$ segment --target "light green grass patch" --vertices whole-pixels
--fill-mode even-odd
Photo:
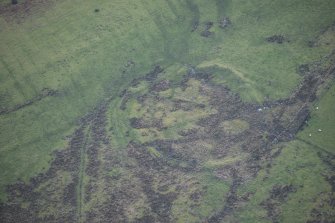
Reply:
[[[222,127],[225,132],[226,133],[232,135],[240,134],[241,133],[248,129],[249,129],[249,123],[243,120],[237,119],[233,119],[235,120],[228,120],[221,123],[220,122],[220,127]]]
[[[175,202],[172,208],[172,212],[177,222],[203,222],[211,214],[216,212],[214,211],[219,211],[224,205],[225,196],[229,190],[229,183],[220,180],[214,177],[209,173],[206,172],[197,177],[202,179],[200,184],[192,184],[192,180],[184,186],[189,185],[186,193],[181,194]],[[200,193],[199,200],[192,201],[189,197],[196,193]]]
[[[161,153],[159,151],[158,152],[156,148],[152,147],[147,147],[147,149],[151,156],[152,154],[152,156],[157,158],[161,157]]]

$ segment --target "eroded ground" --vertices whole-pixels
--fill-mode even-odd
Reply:
[[[290,97],[282,100],[265,102],[261,105],[243,102],[238,95],[231,92],[226,86],[216,83],[212,74],[205,69],[189,67],[180,71],[181,81],[169,80],[169,73],[157,65],[143,78],[134,79],[129,87],[123,90],[119,96],[103,102],[89,114],[80,120],[80,126],[70,138],[68,147],[55,153],[50,169],[34,178],[28,183],[17,183],[8,187],[9,201],[1,207],[1,217],[4,222],[221,222],[232,221],[235,213],[249,201],[253,193],[237,193],[240,187],[255,178],[261,169],[270,169],[272,162],[281,152],[283,142],[287,142],[295,138],[297,132],[305,126],[309,118],[310,109],[321,90],[329,85],[329,80],[333,78],[334,68],[334,55],[332,54],[317,63],[307,64],[308,70],[303,72],[303,81]],[[280,214],[280,206],[289,195],[299,190],[295,185],[275,184],[271,190],[269,198],[260,202],[267,212],[267,218],[275,222]],[[311,222],[319,215],[323,216],[325,222],[330,222],[333,217],[333,213],[326,215],[319,213],[335,206],[333,193],[325,195],[321,210],[315,208],[310,215]],[[333,155],[326,151],[320,151],[320,156],[331,170],[335,167],[332,162]],[[333,175],[325,174],[324,177],[334,186]]]

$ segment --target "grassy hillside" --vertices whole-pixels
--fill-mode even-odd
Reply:
[[[322,222],[334,218],[334,213],[332,204],[331,204],[333,197],[332,193],[334,185],[332,178],[334,171],[334,143],[332,143],[334,131],[334,116],[329,114],[334,114],[334,103],[329,101],[334,101],[334,93],[335,87],[333,85],[315,106],[321,110],[313,111],[308,127],[299,133],[297,139],[283,146],[280,156],[274,159],[273,163],[260,172],[256,179],[244,186],[241,190],[241,194],[250,192],[254,194],[249,202],[236,216],[242,222],[268,222],[272,220],[276,220],[282,222],[307,222],[313,220]],[[322,132],[317,131],[319,127],[324,129]]]
[[[0,198],[5,207],[0,212],[6,213],[7,207],[19,206],[24,214],[36,202],[45,203],[44,209],[33,210],[36,221],[51,220],[50,213],[58,220],[84,222],[101,222],[107,215],[103,210],[111,194],[119,199],[110,210],[120,206],[123,214],[117,221],[134,221],[211,222],[229,221],[252,222],[258,221],[305,222],[316,217],[303,213],[318,212],[328,220],[333,216],[330,206],[318,207],[322,199],[327,200],[332,189],[334,170],[332,159],[334,155],[334,95],[333,78],[335,40],[334,15],[335,3],[331,0],[283,0],[279,1],[243,0],[237,1],[223,0],[167,0],[151,1],[147,0],[57,1],[20,0],[14,5],[8,0],[0,0]],[[300,110],[306,107],[312,117],[299,133],[290,129],[302,129],[291,125],[292,120],[299,122]],[[37,195],[31,200],[12,194],[22,184],[23,195],[29,186]],[[63,195],[70,198],[67,218],[58,213]],[[41,197],[48,196],[48,189],[54,189],[54,205]],[[159,199],[163,206],[156,210],[152,207]],[[129,192],[129,201],[120,194],[122,190]],[[283,194],[276,196],[270,194],[276,190]],[[228,203],[234,194],[236,204]],[[188,139],[193,133],[197,139]],[[275,142],[271,134],[278,135]],[[276,122],[282,129],[275,129]],[[174,179],[170,186],[165,183]],[[170,210],[163,209],[165,203]],[[64,161],[66,168],[60,166]]]

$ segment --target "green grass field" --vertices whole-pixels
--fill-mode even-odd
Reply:
[[[82,167],[76,193],[80,198],[80,212],[98,206],[96,201],[85,204],[84,191],[91,179],[96,180],[97,196],[104,197],[104,184],[121,189],[123,184],[140,186],[141,179],[132,181],[132,176],[140,173],[130,171],[129,166],[139,165],[134,157],[128,159],[126,150],[132,142],[145,145],[152,159],[164,160],[169,168],[177,166],[182,170],[190,167],[189,159],[169,160],[163,152],[150,144],[156,140],[177,140],[183,137],[178,132],[198,128],[201,134],[208,134],[197,122],[205,117],[219,113],[210,103],[209,90],[203,86],[225,86],[234,94],[239,95],[243,103],[262,107],[264,102],[290,98],[304,78],[299,72],[300,65],[320,62],[335,49],[335,2],[331,0],[277,0],[273,1],[247,0],[234,1],[228,0],[161,0],[157,1],[111,0],[92,1],[86,0],[34,1],[19,0],[14,6],[9,0],[0,0],[0,199],[5,205],[8,200],[8,186],[22,181],[28,184],[34,176],[48,171],[55,157],[54,152],[66,150],[83,117],[95,111],[101,104],[106,103],[106,129],[110,145],[101,146],[106,149],[98,158],[103,163],[106,155],[117,156],[127,167],[120,164],[108,172],[110,176],[121,180],[112,183],[102,176],[95,178],[86,173]],[[278,156],[261,158],[259,172],[237,188],[237,196],[246,197],[245,201],[238,203],[235,211],[225,218],[225,222],[306,222],[311,219],[322,221],[334,219],[334,208],[327,199],[334,199],[334,160],[335,150],[334,89],[333,72],[326,81],[327,85],[318,90],[315,100],[309,103],[311,116],[306,126],[290,140],[273,145],[272,149],[281,151]],[[230,177],[228,181],[219,180],[214,175],[222,169],[248,159],[243,149],[239,148],[236,153],[229,151],[228,157],[217,159],[212,153],[215,147],[227,146],[210,142],[207,153],[196,150],[192,152],[183,151],[188,145],[175,145],[177,150],[197,160],[200,170],[179,175],[179,170],[170,176],[182,185],[183,178],[201,182],[172,201],[170,222],[204,222],[219,213],[229,196],[228,192],[234,182]],[[149,189],[144,188],[136,202],[128,204],[126,213],[131,222],[145,215],[148,206],[158,197],[166,199],[167,194],[181,190],[175,188],[168,192],[159,194],[155,187],[163,182],[154,182]],[[167,90],[154,93],[150,90],[151,82],[142,80],[135,86],[131,86],[134,79],[143,77],[157,65],[165,69],[156,80],[168,80],[171,86]],[[220,131],[230,137],[248,132],[250,123],[236,118],[221,123]],[[212,74],[211,85],[204,85],[201,80],[189,79],[185,86],[181,84],[185,74],[191,70]],[[146,128],[132,128],[129,118],[143,118],[147,123],[156,119],[162,122],[163,130],[151,126]],[[283,187],[289,185],[289,195],[282,199],[272,196],[273,188],[278,185]],[[123,98],[119,96],[125,88],[131,95],[125,110],[120,109]],[[189,110],[173,110],[174,102],[179,100],[191,106]],[[272,35],[284,35],[284,42],[280,44],[265,40]],[[200,196],[199,201],[189,201],[189,195],[203,189],[208,191]],[[220,21],[227,16],[232,23],[221,29]],[[153,216],[158,221],[164,222],[164,215],[158,210]],[[79,163],[89,165],[89,159],[83,154]],[[58,173],[69,183],[72,178],[66,173]],[[84,222],[88,215],[79,214],[77,222]],[[214,24],[208,28],[209,37],[202,36],[210,21]],[[329,64],[322,65],[330,70],[334,65],[334,60],[330,60]],[[149,179],[160,181],[159,175],[155,172]],[[311,215],[312,210],[321,213],[322,219]],[[95,138],[87,133],[88,145]],[[205,108],[192,107],[195,103],[203,104]],[[143,104],[139,103],[139,95],[145,96]],[[106,176],[104,168],[99,166],[101,175]],[[197,213],[192,216],[184,207]],[[157,104],[156,97],[164,98]],[[145,198],[147,192],[155,195]],[[318,203],[327,203],[320,208]]]

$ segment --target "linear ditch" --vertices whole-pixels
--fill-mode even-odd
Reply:
[[[78,182],[76,190],[77,194],[77,221],[80,222],[84,222],[83,215],[84,194],[84,190],[85,190],[83,181],[84,179],[85,170],[86,164],[86,157],[87,145],[89,138],[91,129],[89,128],[90,129],[86,130],[87,132],[85,135],[85,140],[83,144],[80,149],[80,164],[78,170]]]

